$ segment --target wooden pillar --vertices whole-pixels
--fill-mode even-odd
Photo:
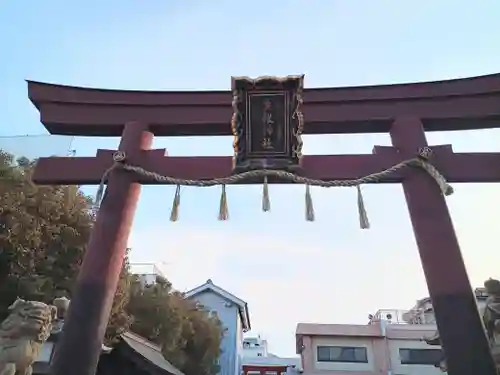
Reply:
[[[452,222],[445,199],[435,182],[425,172],[418,170],[410,170],[402,183],[420,256],[435,314],[437,324],[446,358],[449,375],[498,375],[490,350],[488,342],[478,310],[476,300],[470,284]],[[420,148],[427,146],[425,134],[421,121],[416,118],[399,118],[393,123],[390,133],[393,145],[403,156],[414,157]]]
[[[107,189],[99,211],[79,275],[75,292],[72,298],[62,335],[62,339],[57,348],[51,370],[52,375],[94,375],[102,349],[103,340],[126,251],[127,243],[140,192],[140,184],[132,182],[133,175],[121,170],[114,170],[109,177]],[[132,162],[142,151],[151,148],[153,136],[144,123],[126,123],[118,150],[125,152],[127,160]]]

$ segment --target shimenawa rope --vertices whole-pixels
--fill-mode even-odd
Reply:
[[[118,151],[113,156],[115,163],[103,175],[96,195],[95,208],[99,208],[104,192],[104,187],[111,171],[117,168],[138,174],[149,179],[165,184],[171,184],[177,186],[172,206],[170,221],[177,221],[179,217],[180,195],[180,186],[210,187],[220,185],[222,188],[218,220],[228,220],[229,216],[226,189],[226,185],[236,184],[245,180],[263,178],[263,188],[262,209],[265,213],[271,209],[268,187],[268,177],[274,177],[281,181],[302,184],[306,185],[305,202],[305,215],[307,221],[314,221],[315,217],[310,188],[312,186],[327,187],[356,187],[357,193],[357,204],[361,229],[368,229],[370,226],[363,199],[360,186],[364,184],[377,182],[407,167],[416,167],[425,171],[435,180],[441,191],[446,196],[451,195],[453,190],[444,177],[428,160],[431,151],[428,147],[419,152],[419,157],[407,160],[397,164],[385,170],[352,180],[340,180],[328,181],[312,179],[281,170],[253,170],[229,176],[207,180],[199,180],[181,179],[169,176],[165,176],[125,162],[125,153]]]

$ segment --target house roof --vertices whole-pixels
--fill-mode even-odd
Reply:
[[[234,304],[238,307],[239,313],[244,331],[249,331],[251,327],[248,306],[248,304],[244,301],[220,287],[214,284],[211,279],[208,279],[207,282],[185,293],[185,298],[192,298],[204,292],[209,291],[216,294],[230,302]]]
[[[169,361],[165,359],[161,352],[161,348],[138,335],[131,332],[127,332],[121,335],[121,339],[132,349],[154,365],[164,370],[170,374],[175,375],[184,375],[182,372],[172,365]]]
[[[162,370],[162,373],[166,373],[172,375],[184,375],[182,372],[172,365],[169,361],[165,359],[161,352],[161,348],[142,337],[129,331],[121,335],[119,343],[111,348],[103,345],[102,348],[102,354],[105,356],[113,355],[114,352],[120,353],[123,346],[135,353],[144,361],[152,365],[152,367]],[[41,362],[34,362],[34,374],[48,374],[50,369],[49,364]],[[58,336],[60,331],[52,334],[51,336]]]
[[[301,368],[301,361],[300,357],[279,357],[270,353],[266,357],[251,356],[251,357],[243,355],[242,360],[242,365],[257,366],[293,366],[297,368]]]

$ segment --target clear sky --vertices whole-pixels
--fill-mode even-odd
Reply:
[[[39,1],[5,0],[0,3],[0,101],[1,135],[40,134],[45,131],[27,97],[25,79],[93,87],[160,90],[229,89],[231,75],[281,75],[306,73],[306,87],[363,85],[448,79],[500,72],[498,0],[482,0],[481,5],[467,0],[416,1],[322,0],[242,1],[150,0],[146,1],[118,0],[76,2],[49,0]],[[249,302],[254,335],[259,333],[269,340],[271,350],[280,355],[294,355],[294,330],[297,322],[346,323],[366,323],[368,314],[380,308],[410,308],[418,298],[428,295],[403,196],[400,186],[381,185],[364,187],[365,201],[372,227],[369,231],[358,230],[355,190],[348,189],[312,190],[317,219],[313,224],[304,221],[304,187],[271,186],[272,213],[260,213],[261,186],[229,187],[230,222],[217,222],[219,189],[185,188],[181,200],[181,221],[168,222],[174,187],[144,187],[130,241],[133,262],[157,262],[179,290],[185,290],[211,280]],[[455,185],[456,194],[448,199],[472,284],[477,287],[489,276],[500,277],[500,256],[498,250],[498,185]],[[369,153],[374,145],[389,145],[389,135],[305,136],[305,154]],[[155,147],[166,147],[171,155],[232,155],[232,141],[229,137],[205,138],[156,139]],[[452,143],[456,151],[500,151],[500,131],[480,131],[450,134],[436,133],[427,135],[431,144]],[[0,145],[22,155],[37,156],[64,153],[70,141],[65,137],[0,139]],[[73,144],[78,156],[93,155],[97,148],[116,148],[118,139],[77,139]]]

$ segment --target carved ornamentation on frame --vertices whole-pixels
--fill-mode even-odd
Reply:
[[[304,117],[301,111],[303,100],[303,85],[304,75],[298,76],[275,77],[265,76],[254,79],[247,77],[232,77],[232,102],[233,114],[231,124],[234,139],[233,146],[234,150],[233,169],[235,173],[258,169],[279,169],[294,172],[300,168],[303,141],[301,137],[304,127]]]

